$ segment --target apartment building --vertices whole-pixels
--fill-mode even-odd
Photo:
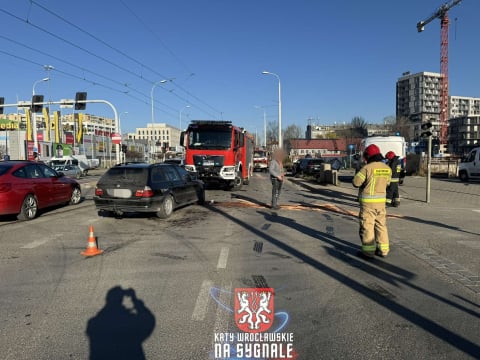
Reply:
[[[422,123],[430,121],[433,125],[433,130],[439,133],[440,127],[440,100],[441,78],[440,73],[424,72],[413,74],[406,72],[398,80],[396,86],[396,112],[397,118],[405,118],[411,121],[410,132],[410,137],[416,141],[420,141],[421,127]],[[480,116],[480,98],[457,96],[449,96],[449,125],[460,124],[449,129],[449,142],[473,136],[462,124],[468,127],[467,123],[475,121],[475,117]],[[455,150],[456,149],[464,145],[454,145]]]
[[[424,72],[413,74],[406,72],[398,80],[396,86],[396,114],[397,118],[402,117],[407,118],[413,122],[423,122],[435,120],[439,122],[440,104],[441,78],[440,73]]]
[[[466,154],[474,147],[480,146],[480,115],[475,116],[464,116],[453,118],[449,120],[449,152],[453,154],[462,155]]]

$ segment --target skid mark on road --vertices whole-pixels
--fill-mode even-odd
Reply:
[[[37,239],[31,242],[20,247],[22,249],[32,249],[40,246],[45,244],[50,241],[53,240],[60,238],[64,235],[60,234],[55,234],[57,235],[52,235],[47,238],[41,239]]]
[[[44,239],[40,240],[34,240],[34,241],[30,243],[20,247],[20,248],[25,249],[32,249],[42,245],[48,242],[50,240],[48,239]]]

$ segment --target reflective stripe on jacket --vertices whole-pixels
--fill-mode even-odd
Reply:
[[[366,165],[354,176],[353,185],[360,188],[359,201],[363,203],[385,203],[386,199],[386,187],[390,184],[392,171],[389,166],[381,162],[373,162]]]

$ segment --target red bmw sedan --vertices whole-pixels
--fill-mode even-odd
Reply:
[[[65,176],[42,163],[27,161],[2,161],[0,164],[0,215],[16,214],[19,220],[30,220],[36,217],[39,209],[45,208],[61,204],[78,204],[81,200],[81,188],[79,183],[75,180]]]

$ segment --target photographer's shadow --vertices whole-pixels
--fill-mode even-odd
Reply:
[[[111,359],[122,359],[137,360],[146,359],[142,346],[142,344],[153,332],[155,325],[155,317],[151,311],[144,305],[143,301],[137,298],[134,289],[122,289],[119,285],[110,289],[106,296],[106,304],[95,316],[88,321],[86,332],[89,338],[90,346],[90,360]],[[126,307],[124,299],[131,303],[131,307]]]

